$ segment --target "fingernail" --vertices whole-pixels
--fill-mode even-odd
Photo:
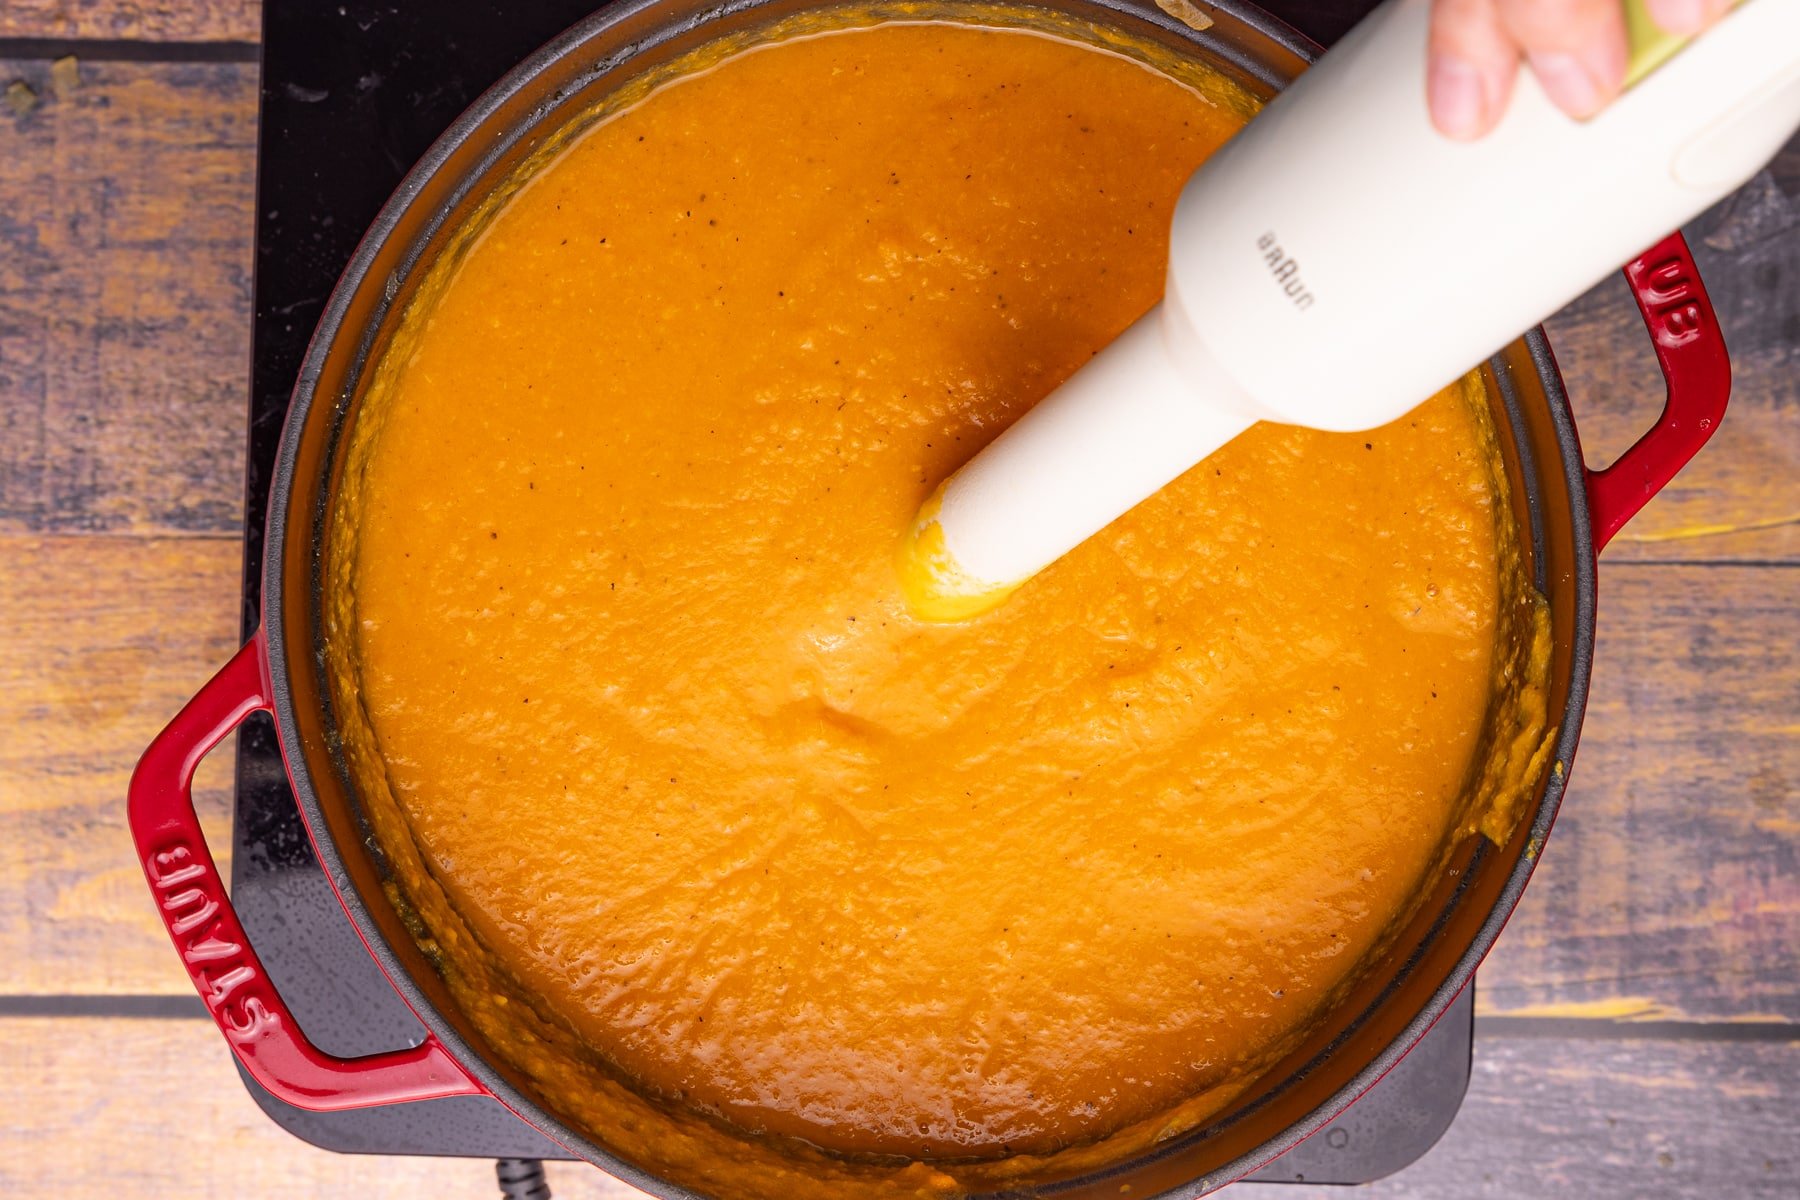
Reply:
[[[1427,82],[1428,104],[1435,124],[1440,131],[1452,138],[1468,139],[1480,135],[1485,119],[1485,97],[1479,73],[1464,61],[1446,57],[1434,57],[1429,65]]]
[[[1713,6],[1706,0],[1648,0],[1650,15],[1657,26],[1670,33],[1679,34],[1690,34],[1698,32],[1708,22]]]
[[[1573,55],[1562,53],[1536,53],[1529,55],[1530,65],[1546,94],[1558,107],[1579,118],[1590,116],[1601,106],[1603,94],[1600,84],[1581,61]]]

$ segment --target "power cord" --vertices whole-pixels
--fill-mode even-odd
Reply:
[[[506,1200],[552,1200],[542,1161],[534,1159],[502,1158],[496,1162],[496,1173],[502,1197]]]

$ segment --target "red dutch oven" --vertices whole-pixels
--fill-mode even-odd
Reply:
[[[242,1066],[275,1097],[305,1109],[338,1110],[466,1094],[489,1094],[573,1153],[661,1197],[695,1194],[634,1164],[630,1149],[566,1127],[535,1097],[531,1082],[502,1061],[461,1014],[383,891],[383,872],[339,754],[319,649],[324,531],[345,430],[355,420],[362,372],[449,232],[538,144],[625,80],[721,35],[747,32],[811,6],[803,0],[632,0],[581,22],[509,74],[460,118],[413,169],[367,233],[335,290],[307,353],[289,411],[272,484],[263,564],[262,627],[151,743],[130,781],[128,818],[154,902],[199,993]],[[1729,366],[1720,331],[1684,241],[1673,235],[1624,268],[1669,389],[1658,423],[1605,471],[1587,470],[1556,363],[1541,329],[1525,334],[1486,364],[1505,469],[1536,584],[1549,601],[1554,639],[1548,709],[1558,723],[1555,747],[1526,817],[1504,847],[1472,838],[1384,959],[1373,966],[1310,1040],[1217,1118],[1102,1172],[1008,1187],[1007,1196],[1200,1195],[1254,1170],[1328,1123],[1404,1056],[1465,987],[1518,901],[1561,801],[1585,708],[1596,615],[1595,555],[1715,432],[1729,393]],[[297,1025],[241,928],[192,806],[191,782],[197,763],[257,709],[273,712],[290,780],[319,858],[357,932],[429,1032],[415,1047],[349,1060],[321,1052]],[[1203,60],[1266,99],[1296,76],[1319,49],[1271,17],[1238,0],[1208,4],[1212,25],[1197,31],[1144,0],[1045,0],[1036,5]],[[1555,186],[1525,179],[1498,186]]]

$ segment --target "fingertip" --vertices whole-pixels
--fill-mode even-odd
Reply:
[[[1622,24],[1614,28],[1610,28],[1567,51],[1552,49],[1532,49],[1527,52],[1527,61],[1552,103],[1574,118],[1584,120],[1596,114],[1619,95],[1627,72],[1629,52]]]
[[[1654,23],[1668,33],[1679,35],[1690,35],[1700,32],[1725,5],[1716,5],[1708,0],[1646,0],[1646,6]]]
[[[1506,109],[1519,63],[1520,48],[1501,25],[1494,0],[1434,0],[1431,10],[1426,83],[1428,107],[1434,127],[1447,138],[1464,142],[1482,137],[1498,125]]]
[[[1575,55],[1565,53],[1535,52],[1528,55],[1529,64],[1544,92],[1557,107],[1578,120],[1587,118],[1597,112],[1606,102],[1607,94],[1596,72]]]
[[[1444,135],[1456,140],[1472,140],[1481,136],[1491,123],[1484,87],[1479,71],[1469,63],[1448,55],[1437,54],[1430,58],[1427,75],[1427,100],[1433,124]]]
[[[1531,71],[1554,105],[1577,120],[1591,117],[1619,94],[1626,74],[1629,52],[1624,11],[1618,0],[1500,0],[1500,14],[1507,31],[1523,49]]]

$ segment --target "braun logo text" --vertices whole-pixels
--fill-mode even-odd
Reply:
[[[1297,261],[1288,255],[1279,244],[1273,231],[1266,232],[1257,239],[1256,245],[1275,280],[1298,309],[1307,309],[1313,304],[1314,296],[1305,286],[1300,277],[1300,267]]]

